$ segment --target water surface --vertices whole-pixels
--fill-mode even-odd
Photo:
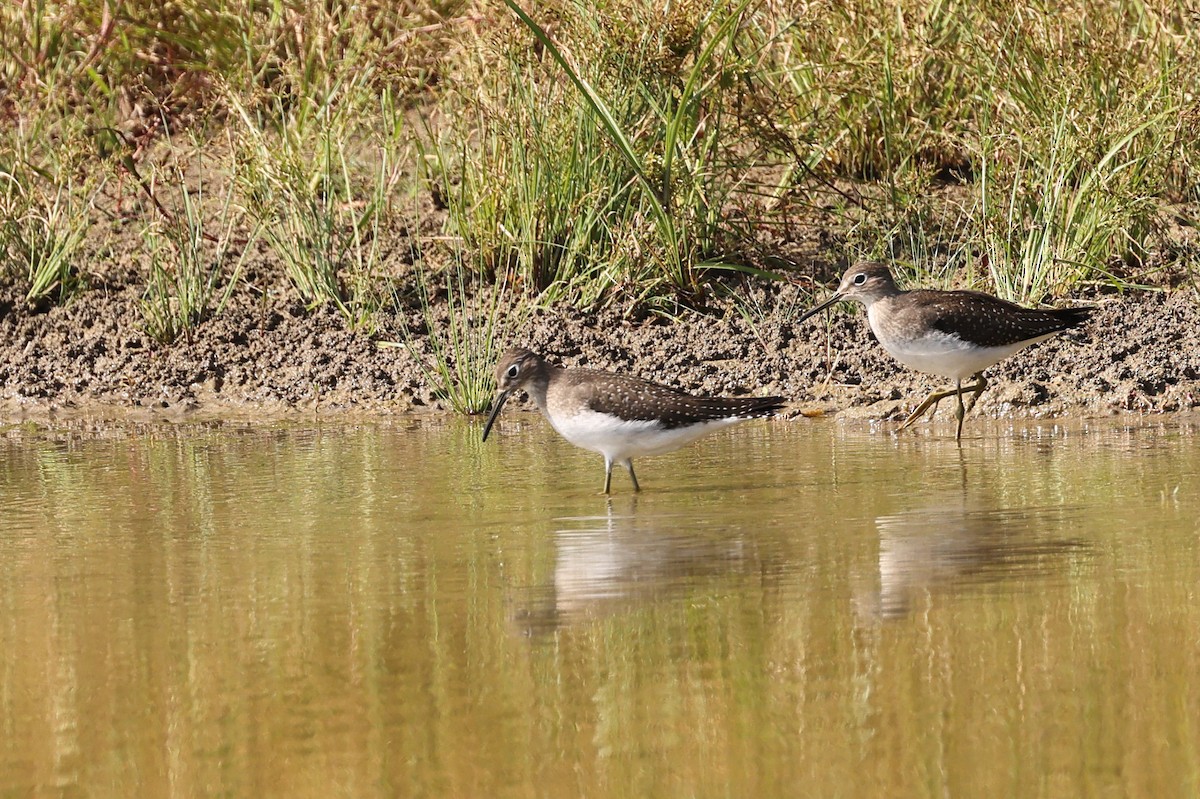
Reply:
[[[600,496],[602,460],[563,443],[537,416],[513,413],[484,445],[478,423],[411,420],[379,424],[8,429],[0,442],[0,796],[800,796],[1179,796],[1200,792],[1200,422],[1186,418],[1012,425],[971,419],[961,450],[945,424],[904,434],[819,420],[756,421],[639,465],[640,496],[618,470],[611,500]]]

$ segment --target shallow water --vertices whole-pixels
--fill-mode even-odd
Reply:
[[[818,420],[755,422],[710,437],[680,452],[639,462],[640,496],[618,472],[611,501],[600,496],[602,460],[567,446],[536,416],[511,412],[485,445],[478,424],[407,421],[378,425],[7,430],[0,444],[0,796],[800,796],[1175,796],[1200,794],[1200,423],[1187,418],[1016,425],[971,418],[961,450],[947,424],[903,434]]]

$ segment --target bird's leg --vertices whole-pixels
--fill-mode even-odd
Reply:
[[[955,413],[957,421],[956,441],[961,441],[961,433],[963,421],[965,414],[965,410],[962,395],[962,382],[960,378],[956,382],[956,406]]]
[[[606,472],[603,493],[605,495],[609,495],[611,483],[612,461],[607,455],[605,458],[605,468]]]
[[[956,393],[956,389],[948,389],[946,390],[933,392],[927,396],[925,400],[911,413],[901,425],[899,429],[904,429],[908,427],[928,411],[932,408],[936,409],[936,405],[943,399]]]
[[[960,380],[955,388],[932,392],[905,420],[898,429],[906,429],[928,411],[936,410],[937,404],[943,399],[953,395],[958,395],[960,403],[962,391]],[[988,382],[981,372],[974,376],[976,382],[964,389],[972,395],[965,407],[965,412],[970,412],[973,408],[980,395],[989,386]]]
[[[988,386],[988,382],[981,371],[973,377],[977,382],[972,386],[968,386],[966,391],[973,393],[966,407],[968,413],[972,410],[979,397]]]
[[[640,488],[636,477],[631,459],[626,459],[625,465],[629,472],[635,492],[640,492]]]

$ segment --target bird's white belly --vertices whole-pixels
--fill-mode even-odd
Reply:
[[[619,463],[631,458],[666,453],[686,445],[707,433],[743,420],[737,417],[732,417],[667,429],[656,421],[635,420],[631,421],[589,410],[582,410],[570,415],[550,419],[552,425],[563,437],[576,446],[603,454],[607,458]]]
[[[967,379],[1032,344],[1049,337],[1053,334],[1004,346],[984,347],[972,344],[954,335],[940,332],[931,332],[916,338],[906,339],[881,339],[884,348],[899,362],[918,371],[959,380]]]

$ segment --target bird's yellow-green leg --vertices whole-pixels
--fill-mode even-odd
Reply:
[[[967,387],[967,391],[972,392],[972,395],[966,406],[966,412],[971,412],[979,397],[989,384],[981,371],[973,377],[977,382],[972,386]]]
[[[640,492],[640,487],[636,477],[631,459],[627,459],[625,463],[630,475],[635,493],[636,492]]]
[[[928,411],[934,409],[941,400],[957,394],[961,397],[961,389],[959,385],[954,388],[932,392],[925,399],[905,420],[898,429],[905,429],[911,425]],[[979,394],[986,388],[987,382],[981,374],[976,374],[977,382],[973,385],[966,388],[967,392],[973,392],[973,397],[971,403],[972,408]]]
[[[956,393],[954,389],[932,392],[909,415],[901,425],[899,429],[905,429],[911,425],[928,411],[932,408],[935,410],[938,403],[943,399]]]
[[[956,442],[961,441],[961,433],[963,421],[965,414],[965,410],[962,395],[961,379],[956,381],[956,405],[955,414],[957,421],[956,438]]]
[[[611,476],[613,464],[612,460],[606,457],[605,462],[606,473],[603,494],[609,496],[611,485]],[[633,467],[631,459],[627,459],[620,463],[625,466],[629,472],[635,492],[640,492],[640,488]]]

